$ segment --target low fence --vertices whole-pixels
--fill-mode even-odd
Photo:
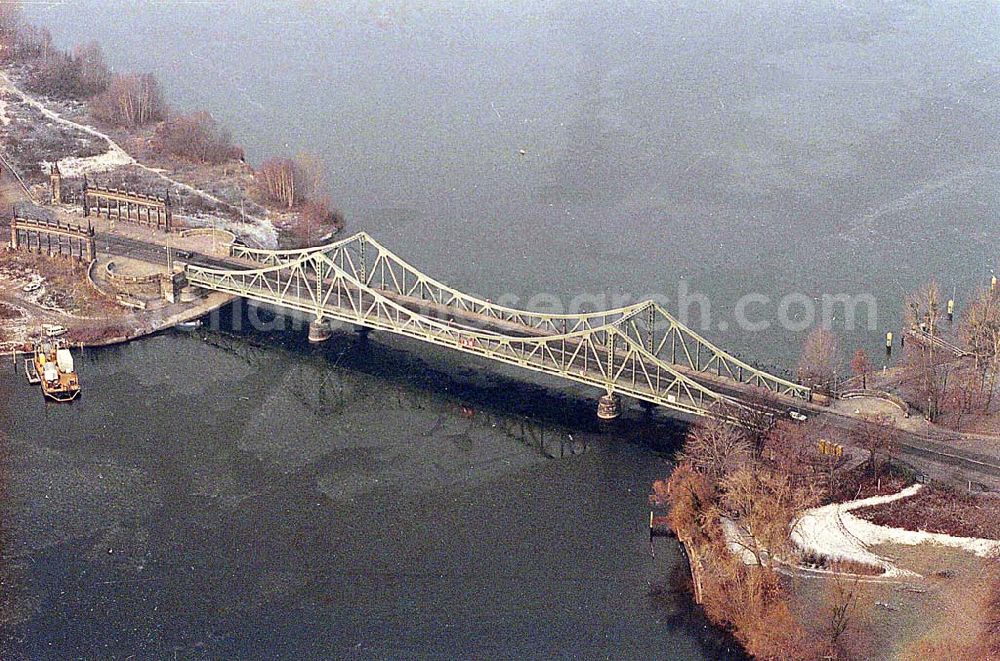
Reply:
[[[237,237],[234,233],[227,230],[207,227],[199,227],[180,230],[178,234],[182,237],[201,236],[207,236],[215,238],[227,246],[231,245],[235,242]]]
[[[140,285],[159,284],[162,276],[159,272],[140,276],[131,276],[119,274],[115,271],[116,265],[113,261],[107,264],[105,268],[107,273],[108,278],[113,284],[128,285]]]
[[[910,407],[908,403],[898,396],[884,391],[865,389],[853,389],[838,392],[838,399],[867,398],[873,398],[888,402],[894,405],[902,411],[905,417],[910,417]]]
[[[917,341],[951,354],[958,358],[974,355],[961,347],[919,328],[910,328],[905,334]]]

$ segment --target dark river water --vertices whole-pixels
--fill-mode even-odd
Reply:
[[[97,38],[115,67],[154,71],[178,109],[208,109],[233,131],[253,162],[272,154],[316,153],[327,163],[330,193],[353,229],[364,229],[443,281],[498,301],[574,311],[657,296],[704,334],[762,365],[789,369],[824,296],[871,297],[854,321],[843,311],[828,315],[846,358],[859,345],[878,355],[883,333],[899,325],[901,295],[933,275],[962,303],[969,288],[986,280],[1000,253],[1000,10],[995,3],[710,3],[444,2],[146,3],[89,1],[28,6],[61,45]],[[643,529],[648,484],[665,473],[680,431],[664,418],[644,419],[636,411],[611,430],[594,428],[592,394],[383,337],[339,337],[321,351],[301,347],[301,334],[212,334],[205,339],[174,334],[88,355],[83,368],[87,397],[74,407],[50,408],[12,376],[1,378],[7,413],[4,593],[12,623],[4,629],[5,648],[29,656],[245,657],[250,656],[719,658],[726,644],[700,621],[676,586],[683,562],[667,543],[650,559]],[[736,303],[756,294],[750,316],[767,328],[741,324]],[[684,305],[684,292],[701,294],[699,305]]]
[[[652,558],[645,523],[648,484],[669,471],[669,454],[681,431],[675,420],[636,412],[609,429],[596,426],[590,394],[548,383],[529,384],[479,362],[438,350],[422,352],[384,336],[339,335],[321,348],[309,348],[300,332],[258,334],[211,332],[166,334],[117,348],[87,351],[80,361],[86,394],[74,405],[45,405],[38,391],[12,376],[8,362],[0,385],[3,430],[0,595],[3,658],[292,658],[725,658],[734,656],[726,640],[694,612],[681,585],[686,565],[672,542],[659,540]]]

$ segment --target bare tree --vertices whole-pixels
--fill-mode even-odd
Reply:
[[[758,465],[753,468],[745,466],[726,476],[722,482],[721,508],[729,515],[740,532],[739,541],[755,556],[758,565],[770,566],[775,558],[781,555],[789,546],[791,523],[798,512],[816,503],[818,499],[813,490],[796,488],[785,473],[766,469]]]
[[[816,491],[820,490],[824,484],[822,480],[824,470],[829,474],[831,467],[829,463],[821,460],[817,454],[818,441],[824,434],[821,424],[813,420],[803,423],[794,423],[790,421],[780,421],[768,435],[764,453],[776,470],[782,471],[796,487]]]
[[[878,477],[881,471],[893,458],[896,448],[895,436],[896,432],[896,426],[892,416],[882,413],[872,415],[863,414],[860,421],[852,431],[852,436],[857,444],[869,452],[868,466],[873,477]]]
[[[948,388],[951,375],[956,365],[950,356],[932,346],[917,342],[907,344],[901,364],[901,384],[904,388],[910,401],[925,413],[927,419],[933,421],[937,419]]]
[[[693,469],[707,476],[712,484],[717,484],[726,476],[751,460],[753,453],[752,447],[740,429],[720,419],[713,419],[696,427],[689,434],[681,454],[681,460],[688,462]]]
[[[79,88],[81,96],[88,97],[102,92],[106,90],[111,80],[111,73],[105,61],[103,53],[97,41],[91,41],[74,48],[72,59],[77,63],[79,74]]]
[[[707,613],[713,621],[732,625],[735,634],[754,658],[790,661],[801,659],[816,659],[817,655],[797,617],[791,611],[787,594],[776,572],[771,567],[749,566],[723,546],[715,546],[707,564],[713,568],[711,577],[706,581],[704,602]]]
[[[862,388],[867,388],[867,378],[874,368],[868,355],[863,349],[859,348],[856,351],[851,361],[851,368],[854,375],[862,378]]]
[[[0,3],[0,54],[3,60],[9,60],[14,58],[18,42],[19,35],[23,27],[23,17],[20,3],[14,2]]]
[[[754,459],[760,459],[762,453],[765,446],[768,435],[775,426],[780,407],[777,396],[767,388],[750,388],[741,399],[742,405],[727,408],[727,412],[737,425],[752,450]]]
[[[155,77],[150,74],[129,74],[114,76],[105,91],[91,100],[90,106],[91,112],[95,117],[114,125],[129,128],[135,128],[161,120],[167,115],[167,107]]]
[[[828,388],[832,387],[838,359],[838,346],[836,337],[831,331],[816,327],[807,337],[804,343],[798,369],[800,380],[806,385],[812,387]]]
[[[13,51],[10,55],[10,59],[23,62],[29,62],[37,58],[45,59],[54,49],[51,34],[47,28],[39,27],[29,24],[22,24],[16,32]]]
[[[1000,291],[987,288],[979,294],[966,310],[961,322],[959,332],[967,348],[974,354],[977,366],[983,373],[983,387],[985,391],[984,410],[988,413],[991,407],[1000,373]]]
[[[255,173],[255,185],[257,194],[263,203],[291,210],[311,200],[318,201],[323,200],[321,193],[325,185],[325,171],[319,158],[310,154],[301,154],[294,159],[279,157],[266,160]]]
[[[326,186],[326,170],[323,160],[315,154],[307,152],[300,152],[294,159],[295,170],[302,201],[319,199]]]
[[[936,281],[932,280],[908,295],[905,300],[904,317],[910,327],[919,328],[935,336],[942,315],[941,296],[940,289]]]
[[[853,658],[844,648],[844,635],[850,631],[859,627],[867,609],[870,608],[869,595],[857,575],[848,575],[835,565],[831,576],[825,580],[826,587],[822,611],[824,620],[824,626],[828,647],[827,658]]]
[[[295,165],[293,160],[288,158],[272,158],[263,162],[254,174],[255,186],[259,195],[263,202],[291,209],[303,201],[302,191],[296,187]]]
[[[941,407],[942,412],[950,414],[954,417],[951,422],[956,430],[961,430],[963,417],[983,410],[987,397],[984,391],[985,374],[972,366],[959,365],[953,369],[947,382],[947,386],[943,394]]]

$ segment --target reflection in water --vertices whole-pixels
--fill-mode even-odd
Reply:
[[[325,346],[311,347],[299,333],[205,332],[161,335],[120,347],[87,351],[80,359],[87,395],[72,407],[46,407],[36,392],[2,374],[0,384],[11,403],[0,415],[5,430],[2,573],[16,588],[4,590],[0,644],[6,658],[98,656],[245,658],[269,649],[286,658],[457,656],[647,656],[667,647],[680,659],[723,658],[730,644],[699,619],[672,619],[691,608],[680,585],[662,586],[680,557],[670,548],[650,559],[644,518],[648,483],[667,472],[670,460],[650,447],[671,448],[678,436],[670,421],[633,412],[611,430],[596,426],[592,398],[505,376],[445,352],[421,352],[376,333],[366,341],[351,333],[337,335]]]

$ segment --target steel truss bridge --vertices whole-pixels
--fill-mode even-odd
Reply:
[[[390,332],[541,373],[557,376],[605,390],[608,396],[623,395],[697,416],[733,417],[742,397],[765,391],[790,404],[811,400],[811,389],[763,371],[735,358],[679,322],[657,303],[649,301],[612,310],[574,314],[550,314],[509,308],[460,292],[425,274],[363,232],[328,245],[300,250],[263,250],[234,245],[231,256],[234,268],[224,269],[190,265],[185,268],[189,285],[231,294],[314,317],[313,328],[334,321]]]

